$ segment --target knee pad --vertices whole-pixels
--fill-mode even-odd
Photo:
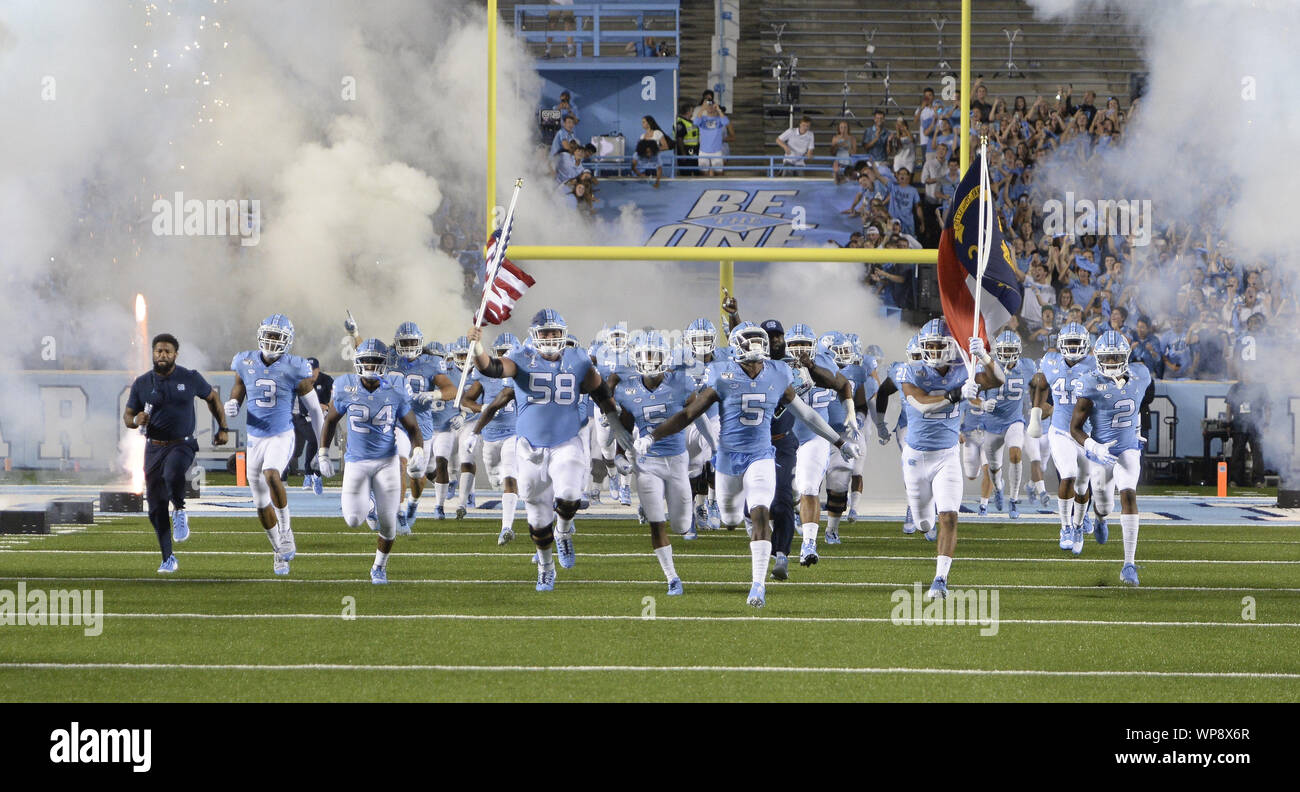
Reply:
[[[529,533],[535,544],[539,546],[544,547],[552,543],[554,534],[553,535],[554,522],[553,522],[539,529],[529,526]]]
[[[828,512],[835,513],[842,513],[847,508],[847,492],[836,492],[828,490],[827,495],[826,508]]]
[[[558,515],[565,520],[572,520],[576,514],[580,505],[580,501],[556,499],[555,504],[555,510]]]

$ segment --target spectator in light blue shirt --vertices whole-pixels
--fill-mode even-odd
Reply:
[[[891,186],[889,201],[889,212],[892,218],[900,221],[903,233],[916,237],[916,223],[917,207],[921,201],[917,191],[910,183],[911,173],[905,168],[900,168],[897,173],[898,183]]]
[[[589,144],[584,146],[578,146],[572,153],[566,152],[559,153],[556,171],[556,183],[562,185],[571,180],[579,178],[585,172],[581,165],[586,158],[595,155],[596,148]]]
[[[874,124],[864,131],[862,139],[862,148],[866,157],[873,161],[883,161],[887,155],[887,145],[891,134],[885,122],[885,113],[878,109],[874,115]]]
[[[558,168],[558,156],[563,152],[572,153],[578,145],[578,140],[574,132],[577,120],[573,115],[563,117],[561,129],[557,131],[552,143],[549,156],[553,164]]]

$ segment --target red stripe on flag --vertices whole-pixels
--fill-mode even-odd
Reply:
[[[507,258],[502,261],[501,269],[508,272],[521,282],[527,287],[535,286],[535,280],[524,271]]]
[[[940,239],[936,274],[944,317],[950,332],[963,348],[973,326],[975,310],[974,299],[967,281],[969,274],[958,260],[954,248],[954,232],[950,227],[943,231]],[[987,333],[982,316],[979,323],[979,335],[988,347]]]

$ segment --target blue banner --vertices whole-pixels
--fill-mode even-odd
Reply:
[[[831,241],[845,245],[851,232],[863,230],[860,218],[840,213],[851,206],[860,188],[851,182],[836,186],[830,179],[785,179],[778,181],[767,179],[680,179],[663,181],[657,190],[647,181],[602,181],[598,189],[600,217],[617,222],[623,205],[632,204],[643,214],[645,246],[690,247],[820,247]]]

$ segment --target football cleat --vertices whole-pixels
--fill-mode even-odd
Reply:
[[[707,523],[710,530],[721,530],[721,520],[720,511],[718,506],[716,500],[709,500],[707,503]]]
[[[587,503],[594,505],[601,505],[602,502],[599,488],[598,488],[588,494]]]
[[[1071,551],[1073,555],[1078,556],[1082,553],[1084,541],[1084,532],[1082,526],[1075,526],[1072,531]]]
[[[396,535],[411,535],[411,529],[406,514],[406,508],[399,508],[396,515],[397,522],[396,531]]]
[[[385,567],[373,566],[370,572],[370,576],[372,584],[379,585],[387,584],[388,581]]]
[[[611,500],[617,502],[620,494],[620,489],[613,476],[608,477],[609,491]]]
[[[827,544],[834,545],[842,544],[837,528],[832,528],[828,526],[825,533],[825,540]]]
[[[443,506],[436,506],[434,510],[434,516],[433,514],[435,520],[446,520],[446,514]]]
[[[995,511],[1000,512],[1004,511],[1005,499],[1003,490],[999,489],[995,489],[993,496],[993,500]]]
[[[685,540],[688,541],[694,540],[698,538],[697,526],[692,522],[687,531],[679,535]]]
[[[274,555],[273,568],[274,574],[283,576],[289,574],[290,569],[288,560],[278,553]]]
[[[948,592],[945,578],[941,577],[936,577],[933,582],[926,595],[926,599],[946,599]]]
[[[555,545],[560,566],[567,569],[573,568],[576,563],[576,555],[571,535],[567,535],[555,534]]]
[[[647,520],[645,512],[643,506],[638,506],[638,522],[643,525],[646,524]]]
[[[1059,546],[1061,550],[1070,550],[1073,545],[1073,528],[1068,526],[1064,526],[1060,529]]]
[[[799,563],[803,566],[810,566],[816,564],[819,559],[817,552],[816,543],[815,539],[808,539],[803,541],[801,546]]]
[[[1085,514],[1083,523],[1082,524],[1082,533],[1090,535],[1094,532],[1094,522],[1093,515],[1090,511]]]
[[[1139,582],[1136,565],[1132,564],[1125,564],[1121,569],[1120,578],[1123,583],[1133,586],[1139,586]]]
[[[788,556],[784,553],[778,552],[774,554],[772,566],[770,573],[774,580],[785,581],[788,577]]]
[[[913,518],[910,504],[906,509],[902,532],[906,535],[910,535],[915,533],[917,529]]]
[[[936,524],[923,534],[926,539],[931,542],[936,541],[937,537],[937,524]]]
[[[308,491],[312,490],[313,486],[312,482],[313,480],[313,474],[306,474],[303,480],[302,491]]]
[[[1014,499],[1009,500],[1009,505],[1007,513],[1010,519],[1017,519],[1021,516],[1018,510],[1018,502]]]
[[[538,567],[538,576],[536,586],[536,591],[541,592],[550,591],[554,590],[556,574],[553,564],[549,569],[540,565]]]
[[[668,587],[667,596],[679,596],[684,593],[682,581],[678,578],[674,578],[668,582]]]
[[[747,604],[754,607],[759,608],[763,607],[765,603],[765,585],[761,583],[753,583],[747,598]]]
[[[850,523],[854,523],[858,518],[858,514],[855,508],[851,508],[844,518],[846,522]]]
[[[174,542],[179,543],[186,541],[188,539],[190,532],[188,525],[188,517],[185,510],[175,510],[172,516],[172,533]]]
[[[626,506],[631,506],[631,493],[630,486],[625,483],[619,488],[618,500],[621,505]]]
[[[1107,520],[1103,517],[1098,517],[1094,524],[1094,529],[1093,534],[1097,544],[1101,545],[1106,543],[1108,539],[1108,527]]]
[[[323,495],[323,478],[318,474],[314,474],[312,477],[313,490],[316,495]]]
[[[515,535],[512,527],[507,526],[502,528],[498,538],[498,546],[504,546],[513,540]]]
[[[1040,507],[1046,509],[1050,509],[1052,506],[1052,499],[1045,487],[1039,494],[1038,498]]]
[[[455,518],[459,520],[463,519],[466,515],[467,511],[464,505],[459,505],[456,509],[455,514]]]
[[[709,509],[704,505],[700,505],[695,508],[694,513],[695,520],[702,529],[709,524],[710,520]]]
[[[277,531],[280,541],[280,551],[283,556],[285,561],[292,561],[296,555],[296,545],[293,533],[290,527],[287,526]]]
[[[162,562],[157,571],[159,574],[169,574],[178,570],[178,562],[174,554],[169,556],[166,560]]]
[[[466,503],[467,508],[476,508],[476,501],[475,494],[472,490],[467,494]]]
[[[987,504],[981,503],[978,509],[978,517],[987,517]]]

